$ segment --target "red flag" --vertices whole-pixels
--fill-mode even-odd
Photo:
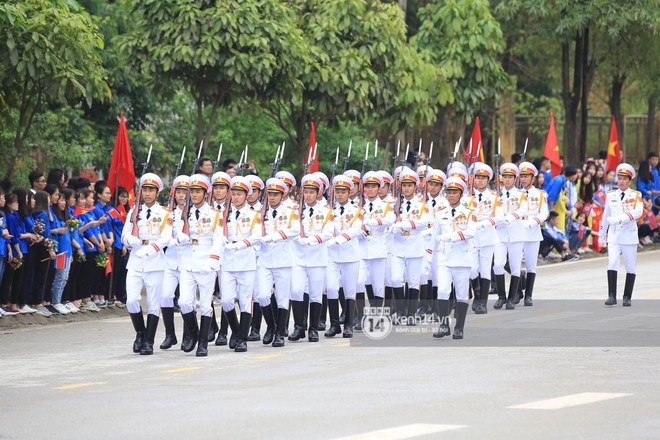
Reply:
[[[319,171],[318,156],[318,151],[314,151],[317,147],[315,135],[315,127],[313,122],[311,122],[311,128],[310,137],[307,154],[307,158],[309,159],[314,156],[313,162],[308,172],[311,173]]]
[[[55,265],[55,269],[64,269],[66,265],[67,252],[63,252],[57,255],[56,254]]]
[[[117,219],[122,217],[122,213],[116,208],[112,207],[110,207],[107,212],[110,217],[114,219]]]
[[[120,113],[120,122],[115,143],[112,159],[107,179],[107,183],[114,195],[119,185],[129,191],[129,206],[132,206],[132,202],[134,198],[133,191],[136,179],[132,155],[125,123],[123,113]]]
[[[482,139],[480,127],[479,116],[476,117],[475,125],[472,132],[471,139],[474,151],[473,150],[473,155],[472,162],[484,162],[484,146],[482,142]],[[473,157],[477,155],[477,150],[479,148],[478,157]]]
[[[90,211],[89,209],[84,208],[77,206],[76,206],[72,215],[74,216],[72,217],[76,217],[86,213]]]
[[[554,115],[551,111],[550,116],[550,125],[546,140],[544,152],[544,156],[550,160],[551,164],[551,178],[560,175],[562,171],[561,162],[557,138],[554,119]]]
[[[107,264],[105,268],[105,276],[107,277],[112,272],[113,260],[113,254],[107,254]]]
[[[606,167],[606,172],[610,170],[615,170],[621,162],[621,155],[620,146],[616,124],[614,116],[612,116],[611,128],[610,135],[607,152]]]

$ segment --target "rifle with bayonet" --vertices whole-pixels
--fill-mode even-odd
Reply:
[[[174,181],[179,174],[181,169],[185,154],[186,146],[184,146],[182,152],[180,160],[177,165],[175,173],[173,178],[169,196],[168,205],[168,209],[173,213],[175,206],[175,190]]]
[[[183,225],[182,230],[183,234],[189,235],[189,217],[192,204],[190,190],[187,195],[186,202],[182,214]],[[192,174],[194,174],[198,167],[199,162],[203,148],[203,140],[202,140],[199,147],[197,156],[193,163]]]
[[[134,206],[132,218],[132,232],[131,230],[132,235],[139,238],[138,220],[141,209],[142,204],[141,203],[142,187],[143,186],[139,185],[137,192],[136,200]],[[152,151],[152,145],[150,145],[148,155],[146,160],[143,164],[142,175],[146,174],[150,160]]]

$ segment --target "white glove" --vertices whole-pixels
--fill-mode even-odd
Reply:
[[[348,241],[343,235],[338,235],[333,239],[337,245],[342,245]]]
[[[528,219],[525,223],[525,228],[528,229],[532,229],[537,225],[536,221],[532,219]]]
[[[272,243],[276,243],[285,239],[283,237],[279,232],[275,232],[269,235],[271,244]]]
[[[612,225],[617,225],[621,223],[621,221],[619,217],[617,216],[611,216],[606,218],[607,222]]]
[[[153,255],[157,253],[156,249],[153,246],[149,245],[148,246],[144,246],[138,250],[136,252],[136,256],[141,257],[148,257]]]
[[[606,247],[607,243],[606,235],[600,235],[598,238],[598,243],[600,247]]]
[[[428,278],[430,274],[432,265],[432,260],[428,258],[424,258],[422,269],[421,273],[423,277]]]
[[[480,222],[479,221],[476,225],[476,231],[480,231],[485,229],[486,227],[487,226]]]
[[[267,244],[273,242],[272,235],[268,234],[270,235],[266,235],[261,238],[261,243],[263,244]]]
[[[427,228],[423,230],[421,234],[422,236],[427,238],[431,236],[432,235],[433,229],[429,228]]]
[[[371,227],[378,226],[378,221],[375,219],[370,218],[363,221],[363,225],[366,226]]]
[[[225,250],[237,250],[237,246],[236,243],[227,243],[229,244],[225,245]]]
[[[513,220],[512,218],[511,220],[511,218],[507,216],[508,217],[504,217],[504,222],[507,226],[511,224]]]
[[[219,239],[219,240],[223,246],[227,245],[229,241],[228,240],[226,236],[222,235],[221,235]]]
[[[314,237],[310,237],[306,238],[307,242],[306,244],[310,246],[310,247],[314,247],[320,245],[319,241]]]
[[[401,235],[402,231],[396,224],[394,224],[389,228],[389,232],[394,235]]]
[[[186,234],[182,232],[177,234],[177,240],[180,245],[185,245],[189,243],[190,241],[190,237]]]
[[[208,263],[204,265],[201,269],[204,272],[215,272],[219,269],[220,263],[220,261],[215,259],[209,258]]]
[[[448,242],[452,241],[451,236],[449,233],[443,233],[438,236],[438,240],[442,241],[443,242]]]
[[[141,240],[137,237],[131,234],[129,235],[127,235],[125,239],[126,244],[131,247],[134,247],[140,244],[141,242]]]
[[[168,248],[174,248],[177,244],[176,238],[172,237],[169,242],[168,244]]]

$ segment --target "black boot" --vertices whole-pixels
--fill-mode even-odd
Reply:
[[[384,307],[389,308],[390,312],[390,317],[393,313],[393,295],[394,297],[393,289],[392,287],[386,286],[384,292]]]
[[[325,295],[322,295],[322,300],[319,321],[317,327],[318,331],[325,331],[326,329],[327,307],[327,295],[323,294]]]
[[[209,332],[212,324],[213,318],[205,316],[201,316],[201,320],[196,356],[203,357],[208,355],[208,344],[209,340],[208,338]]]
[[[306,328],[303,323],[305,311],[305,305],[304,301],[294,301],[290,301],[293,314],[294,318],[294,330],[289,334],[288,340],[293,341],[297,341],[305,338],[305,330]]]
[[[487,314],[488,312],[487,306],[490,284],[490,280],[488,279],[480,278],[480,293],[481,297],[480,302],[480,308],[474,313],[479,314]]]
[[[515,310],[514,298],[518,295],[518,289],[520,281],[520,277],[511,275],[508,298],[506,305],[506,310]]]
[[[234,351],[237,352],[247,352],[247,338],[251,322],[251,313],[245,312],[241,312],[240,318],[240,322],[238,332],[236,339]],[[230,342],[230,349],[231,347],[231,340]],[[231,326],[231,320],[230,323]]]
[[[190,343],[190,335],[184,320],[184,322],[182,326],[183,329],[182,334],[182,343],[180,347],[181,351],[182,349],[183,351],[184,345],[189,345]]]
[[[273,341],[276,329],[275,319],[273,313],[271,305],[261,306],[261,311],[264,319],[267,325],[267,328],[262,340],[263,345],[270,345]]]
[[[362,331],[362,327],[361,325],[364,308],[366,304],[365,293],[359,291],[356,295],[354,316],[353,323],[353,329],[357,331]]]
[[[159,316],[148,314],[147,317],[147,323],[145,337],[140,353],[142,355],[153,355],[153,348],[155,337],[156,332],[159,320]]]
[[[325,332],[324,337],[333,337],[341,332],[341,328],[339,322],[339,299],[328,299],[328,309],[330,317],[330,328]]]
[[[339,324],[344,324],[346,307],[345,302],[345,296],[344,292],[343,287],[339,287],[339,303],[341,306],[341,313],[339,317]]]
[[[371,301],[370,299],[370,307],[373,308],[383,308],[384,300],[384,298],[383,298],[375,296],[374,297]]]
[[[456,302],[456,324],[454,329],[454,333],[452,337],[454,339],[463,339],[463,331],[466,317],[468,309],[468,303],[462,302]]]
[[[227,340],[228,330],[228,326],[229,326],[227,317],[225,312],[222,309],[221,314],[220,328],[215,343],[216,346],[223,346],[228,344],[228,338]]]
[[[276,330],[274,339],[272,343],[272,347],[284,347],[285,343],[285,336],[287,324],[288,313],[288,309],[278,309]]]
[[[345,312],[346,310],[345,318],[343,336],[345,338],[353,338],[353,326],[356,302],[352,299],[346,299],[345,303],[346,307]]]
[[[250,332],[247,339],[249,341],[257,341],[261,340],[260,331],[262,316],[262,312],[261,307],[256,303],[254,308],[253,306],[253,311]]]
[[[192,351],[194,349],[197,342],[199,331],[195,314],[193,311],[182,315],[184,321],[184,325],[187,331],[188,339],[184,339],[182,343],[182,350],[187,353]]]
[[[608,286],[608,298],[605,303],[606,306],[612,306],[618,303],[616,298],[617,292],[617,278],[618,272],[614,270],[607,270]]]
[[[393,293],[394,297],[393,304],[393,309],[395,316],[393,320],[393,325],[400,325],[401,321],[405,314],[405,308],[406,304],[404,296],[404,289],[402,286],[397,288],[393,288]]]
[[[627,272],[626,276],[623,297],[623,304],[622,302],[623,307],[631,307],[631,298],[633,290],[636,277],[636,274],[628,273]]]
[[[235,349],[237,344],[237,340],[239,335],[239,322],[236,313],[235,308],[230,311],[224,313],[227,317],[228,325],[231,330],[231,335],[229,341],[228,348],[231,350]]]
[[[308,335],[308,342],[319,342],[319,337],[317,325],[319,321],[320,312],[322,307],[320,303],[310,302],[309,320],[310,324]]]
[[[162,307],[161,312],[166,333],[165,338],[159,348],[164,350],[170,348],[178,343],[175,333],[174,318],[174,307]]]
[[[211,324],[209,328],[207,333],[208,337],[207,336],[207,341],[213,341],[215,340],[215,336],[219,329],[217,322],[215,310],[213,304],[211,304],[212,313],[210,319],[211,317]]]
[[[514,297],[514,304],[517,305],[524,296],[525,295],[523,291],[526,287],[526,285],[527,273],[525,269],[522,269],[521,271],[519,283],[518,288]]]
[[[432,287],[431,296],[431,322],[438,322],[440,321],[438,311],[438,301],[437,297],[438,293],[438,289],[437,285]]]
[[[494,305],[494,309],[501,309],[506,303],[505,279],[504,274],[503,273],[502,275],[495,275],[496,288],[498,297],[497,301]]]
[[[130,317],[136,333],[136,337],[133,346],[133,353],[140,353],[144,341],[145,331],[145,327],[144,318],[142,312],[137,313],[131,313]]]
[[[436,300],[440,324],[437,332],[433,333],[433,338],[439,339],[451,335],[451,332],[449,324],[449,319],[450,307],[449,300]]]
[[[472,311],[476,313],[480,309],[481,299],[480,288],[479,277],[470,280],[470,284],[473,294]]]
[[[430,288],[428,283],[420,285],[420,290],[418,307],[417,314],[418,315],[423,317],[427,312],[430,293]]]
[[[310,302],[308,293],[304,293],[303,298],[304,307],[303,312],[303,319],[302,323],[303,329],[307,329],[308,327],[308,320],[309,302]]]
[[[420,293],[419,289],[409,288],[408,291],[408,311],[407,309],[408,314],[407,325],[412,326],[416,326],[416,313],[418,308],[418,304],[419,294]]]
[[[526,277],[526,284],[524,296],[524,306],[533,306],[533,302],[532,298],[535,281],[536,273],[531,272],[527,272]]]

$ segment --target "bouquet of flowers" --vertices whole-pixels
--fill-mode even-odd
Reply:
[[[45,225],[42,219],[37,219],[33,227],[33,232],[37,234],[41,235],[44,233],[45,229]]]
[[[71,218],[68,222],[68,228],[70,232],[72,232],[79,228],[81,223],[79,219],[73,218]]]
[[[82,263],[86,262],[86,255],[83,253],[82,255],[78,254],[76,254],[75,258],[78,263]]]
[[[23,257],[21,256],[22,257],[15,258],[10,261],[9,260],[9,265],[12,269],[16,270],[20,268],[22,266],[23,262]]]
[[[96,256],[95,260],[96,266],[105,268],[107,266],[108,262],[108,257],[107,253],[100,253]]]
[[[52,251],[56,253],[57,253],[58,249],[58,242],[50,238],[45,238],[43,242],[46,250],[48,251]]]

